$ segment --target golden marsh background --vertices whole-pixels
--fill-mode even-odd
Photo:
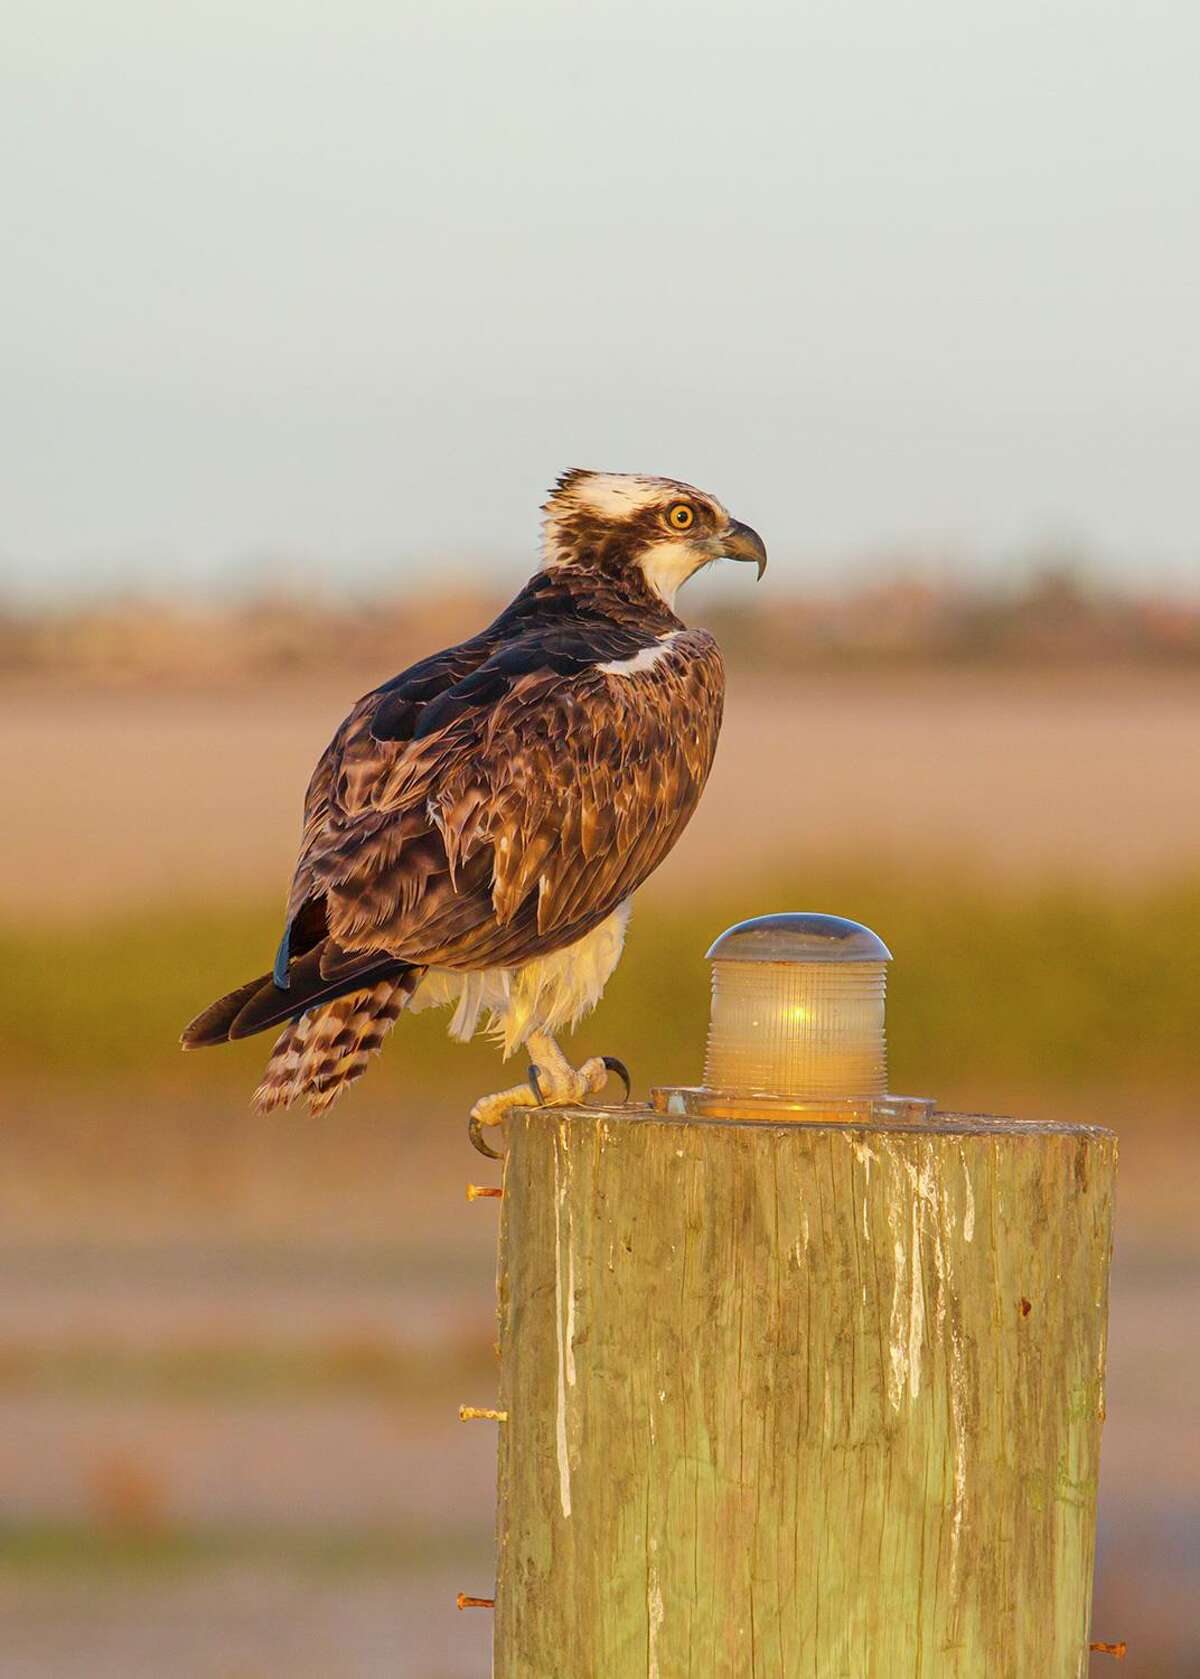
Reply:
[[[420,653],[478,627],[487,603],[456,596],[411,614],[376,614],[351,635],[317,605],[172,616],[145,604],[8,625],[0,703],[0,775],[16,793],[0,844],[0,1023],[6,1076],[0,1209],[0,1669],[7,1677],[236,1679],[344,1675],[471,1679],[487,1671],[488,1616],[456,1613],[454,1593],[491,1591],[493,1438],[456,1422],[457,1404],[490,1401],[495,1204],[463,1197],[487,1169],[465,1143],[465,1105],[498,1082],[494,1050],[448,1043],[440,1014],[401,1021],[366,1081],[327,1117],[250,1115],[247,1104],[268,1040],[184,1059],[175,1038],[197,1006],[270,961],[309,768],[352,699]],[[881,613],[792,601],[718,626],[731,654],[728,717],[713,779],[692,829],[636,906],[625,960],[575,1046],[626,1058],[637,1088],[698,1075],[706,1011],[705,946],[727,922],[772,908],[822,908],[868,921],[891,944],[892,1085],[953,1106],[1098,1120],[1119,1130],[1122,1154],[1094,1637],[1129,1640],[1131,1677],[1177,1679],[1200,1673],[1194,1609],[1200,1593],[1200,1222],[1197,1218],[1200,978],[1200,673],[1190,615],[1083,613],[1061,590],[999,635],[911,590],[894,592],[884,641],[855,633]]]

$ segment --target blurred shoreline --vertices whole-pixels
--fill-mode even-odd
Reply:
[[[798,591],[781,580],[766,596],[733,601],[696,585],[680,607],[686,620],[711,627],[733,665],[777,675],[831,667],[1014,667],[1022,669],[1126,666],[1200,668],[1200,595],[1115,587],[1069,562],[1050,562],[1010,581],[930,577],[903,569],[840,589]],[[195,689],[335,672],[362,673],[363,688],[486,626],[524,579],[507,589],[457,586],[366,592],[265,587],[233,598],[131,594],[22,606],[0,597],[0,687],[51,678],[87,686]]]

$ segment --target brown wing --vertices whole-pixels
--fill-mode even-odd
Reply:
[[[301,848],[289,895],[288,922],[293,935],[292,955],[311,947],[324,930],[313,925],[307,937],[296,921],[314,901],[319,901],[322,890],[311,865],[326,854],[353,815],[366,809],[372,788],[402,754],[428,707],[477,669],[495,649],[496,637],[487,633],[427,659],[361,699],[340,726],[316,765],[305,795]]]
[[[292,912],[319,900],[326,938],[320,972],[328,979],[384,956],[416,965],[470,969],[519,963],[572,942],[611,913],[659,865],[692,814],[711,765],[721,718],[724,678],[717,645],[705,633],[680,631],[666,644],[642,645],[645,669],[631,659],[639,644],[576,629],[548,644],[546,636],[503,650],[427,707],[408,742],[376,739],[368,701],[356,709],[313,778]],[[629,674],[608,674],[601,666],[615,659]]]
[[[421,663],[359,702],[323,754],[308,788],[302,846],[290,896],[288,920],[273,969],[204,1009],[182,1034],[186,1048],[242,1037],[378,982],[411,987],[430,963],[466,970],[518,964],[575,941],[602,920],[648,876],[670,849],[692,813],[710,768],[721,717],[724,669],[709,636],[685,630],[663,609],[664,622],[623,621],[580,604],[548,573],[541,573],[482,635]]]

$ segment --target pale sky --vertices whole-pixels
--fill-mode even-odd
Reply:
[[[536,0],[324,0],[40,1],[9,10],[0,32],[0,185],[6,225],[0,318],[0,562],[9,585],[28,591],[74,582],[230,578],[276,554],[336,578],[370,569],[416,587],[436,564],[530,570],[543,488],[567,464],[670,473],[713,490],[762,533],[799,583],[898,548],[946,551],[995,567],[1049,539],[1079,543],[1111,570],[1200,579],[1200,7],[1188,0],[657,0],[585,5]]]

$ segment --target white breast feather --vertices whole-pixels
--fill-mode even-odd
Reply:
[[[411,1013],[435,1006],[457,1005],[449,1027],[450,1034],[464,1042],[476,1032],[483,1012],[491,1015],[487,1030],[502,1042],[505,1058],[516,1052],[532,1030],[554,1034],[574,1025],[597,1004],[621,954],[632,901],[627,900],[594,930],[573,944],[515,969],[499,968],[467,973],[431,968],[415,992],[409,1006]]]
[[[656,644],[641,649],[626,659],[612,661],[598,665],[597,669],[605,674],[622,677],[628,677],[651,670],[662,660],[682,631],[675,630],[665,633]]]

